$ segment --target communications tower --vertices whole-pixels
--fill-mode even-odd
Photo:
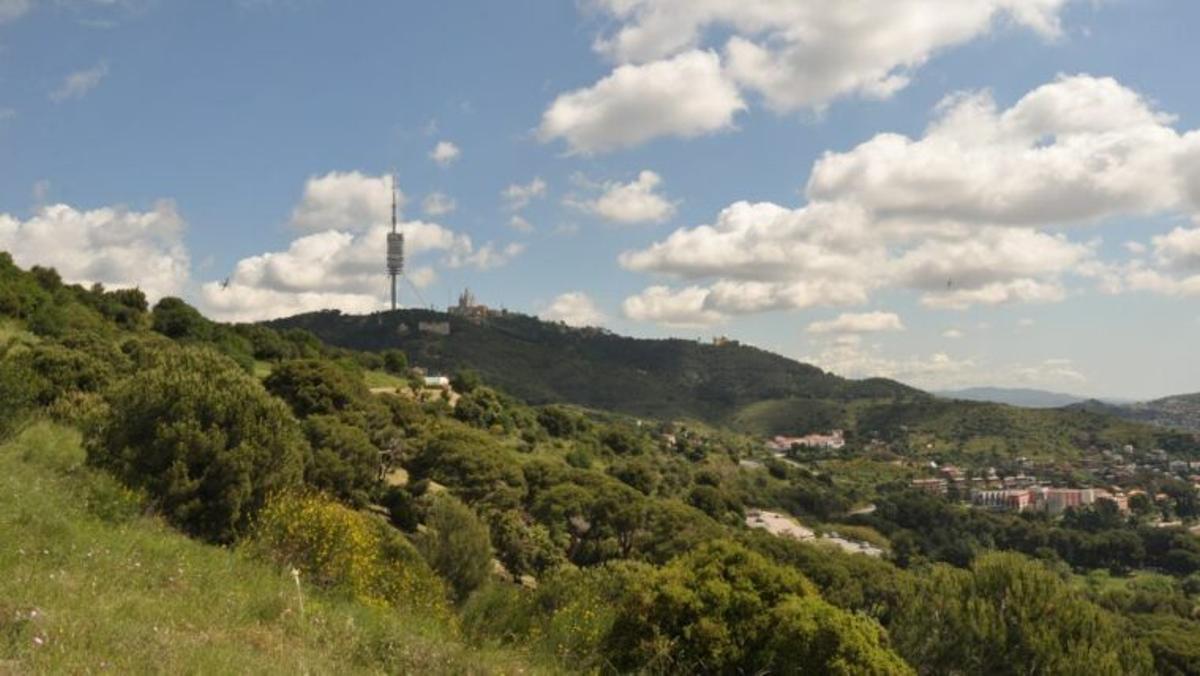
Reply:
[[[397,204],[396,181],[394,173],[390,176],[391,194],[391,231],[387,235],[387,254],[386,258],[388,275],[390,279],[391,301],[391,308],[394,312],[397,308],[397,280],[403,274],[404,264],[404,235],[397,231]]]

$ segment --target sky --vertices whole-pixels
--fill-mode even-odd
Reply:
[[[1200,390],[1200,88],[1194,86],[1200,4],[1189,0],[633,0],[392,1],[374,0],[0,0],[0,245],[22,265],[53,265],[71,282],[140,287],[153,299],[178,294],[214,318],[246,322],[330,307],[361,314],[384,309],[390,294],[383,261],[394,173],[409,256],[401,304],[445,307],[467,286],[487,305],[635,336],[736,339],[852,377],[887,376],[933,390],[980,385],[1042,388],[1093,396],[1141,399]]]

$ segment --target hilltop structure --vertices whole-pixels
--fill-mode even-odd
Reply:
[[[471,290],[467,288],[460,294],[457,305],[449,308],[447,313],[477,322],[492,316],[496,316],[502,314],[477,301]]]

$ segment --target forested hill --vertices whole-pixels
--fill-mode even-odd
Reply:
[[[1160,427],[1171,428],[1200,433],[1200,393],[1167,397],[1150,401],[1127,404],[1112,404],[1095,400],[1090,400],[1074,405],[1073,408],[1120,417],[1126,419],[1152,424]]]
[[[769,352],[738,344],[714,345],[679,339],[654,340],[623,337],[597,329],[577,329],[519,314],[503,314],[475,322],[438,312],[419,310],[403,310],[358,316],[329,311],[305,314],[268,323],[275,328],[303,328],[332,345],[363,350],[398,348],[408,353],[411,363],[446,373],[462,368],[474,369],[487,381],[530,403],[569,402],[591,407],[659,418],[689,417],[723,423],[744,406],[758,401],[795,398],[829,400],[926,398],[920,390],[887,379],[849,380]],[[421,329],[422,323],[449,322],[449,336]]]

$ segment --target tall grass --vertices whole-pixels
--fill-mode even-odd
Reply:
[[[88,673],[105,670],[115,673],[530,673],[524,658],[513,652],[473,649],[462,642],[454,628],[437,619],[412,616],[303,588],[303,604],[290,573],[247,558],[237,552],[191,541],[145,513],[142,500],[106,476],[83,465],[84,455],[77,432],[51,423],[37,422],[0,447],[0,673]]]

